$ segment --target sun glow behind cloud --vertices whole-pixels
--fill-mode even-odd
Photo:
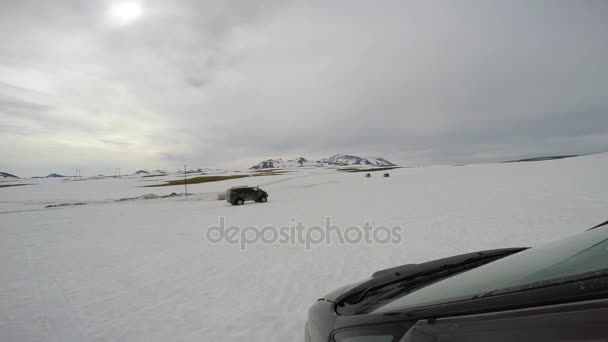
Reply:
[[[109,9],[109,17],[113,24],[122,26],[123,25],[131,24],[142,16],[143,12],[143,8],[140,2],[134,1],[126,1],[122,2],[117,2],[112,4]]]

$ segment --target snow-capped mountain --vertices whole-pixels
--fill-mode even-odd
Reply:
[[[0,178],[3,179],[20,179],[20,177],[13,175],[9,173],[4,172],[0,172]]]
[[[302,157],[297,157],[299,158],[288,160],[284,160],[280,158],[278,159],[271,159],[265,160],[251,167],[250,169],[257,170],[261,169],[278,168],[292,168],[297,167],[316,166],[320,166],[319,162],[310,161]]]
[[[344,166],[355,165],[378,166],[393,166],[396,165],[382,158],[364,158],[351,155],[338,154],[328,158],[324,158],[318,161],[310,161],[301,157],[294,159],[285,161],[282,159],[268,159],[257,164],[250,168],[254,170],[277,168],[289,168],[309,166]]]
[[[356,156],[350,155],[338,154],[329,158],[325,158],[318,161],[321,165],[340,166],[357,165],[380,166],[394,166],[396,165],[388,161],[383,158],[364,158]]]

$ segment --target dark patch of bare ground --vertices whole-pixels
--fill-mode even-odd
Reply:
[[[178,179],[164,182],[160,184],[146,185],[143,187],[154,187],[171,186],[187,184],[197,184],[210,182],[214,182],[232,179],[236,179],[248,177],[268,176],[279,175],[287,173],[289,171],[281,170],[265,170],[262,172],[256,172],[252,174],[232,175],[217,175],[203,176],[188,178],[186,180],[182,179]]]
[[[388,166],[386,167],[381,167],[361,168],[344,168],[338,169],[339,171],[348,172],[369,172],[382,171],[400,168],[403,168],[399,166]]]
[[[173,180],[160,184],[146,185],[143,187],[155,187],[170,186],[188,184],[198,184],[203,183],[220,181],[240,178],[249,177],[249,175],[227,175],[223,176],[203,176],[184,179]]]
[[[254,175],[254,176],[265,175],[272,175],[285,174],[290,172],[289,170],[279,169],[260,169],[262,170],[257,170],[253,171]]]
[[[65,207],[70,206],[75,206],[86,205],[86,203],[79,202],[77,203],[67,203],[53,204],[45,206],[45,208]]]
[[[0,184],[0,188],[10,187],[19,186],[34,185],[32,184]]]

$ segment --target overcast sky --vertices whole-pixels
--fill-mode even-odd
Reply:
[[[343,153],[383,157],[402,164],[480,162],[558,153],[584,153],[608,150],[608,1],[484,1],[186,1],[0,0],[0,170],[24,176],[60,172],[71,174],[78,168],[85,174],[111,173],[119,166],[124,172],[144,168],[173,170],[185,163],[194,167],[247,167],[265,158],[303,156],[312,159]]]

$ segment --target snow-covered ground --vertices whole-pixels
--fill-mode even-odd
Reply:
[[[140,186],[160,181],[154,178],[112,178],[77,181],[54,179],[24,180],[35,185],[0,188],[0,341],[302,341],[307,310],[316,299],[342,285],[368,277],[376,270],[481,249],[534,245],[571,235],[607,219],[608,191],[608,153],[568,159],[543,162],[409,168],[390,170],[391,178],[381,178],[381,171],[366,179],[363,173],[347,173],[329,169],[305,169],[281,175],[239,179],[188,186],[190,197],[114,201],[150,193],[161,195],[183,192],[183,186],[146,188]],[[396,245],[319,245],[306,252],[302,245],[254,245],[243,252],[235,245],[209,243],[204,237],[207,227],[217,224],[223,215],[228,225],[291,225],[291,217],[307,226],[324,224],[325,215],[342,228],[366,223],[403,227],[402,242]],[[215,199],[215,194],[233,185],[258,185],[270,193],[269,203],[236,207]],[[47,208],[43,206],[64,203],[83,203],[87,205]]]

